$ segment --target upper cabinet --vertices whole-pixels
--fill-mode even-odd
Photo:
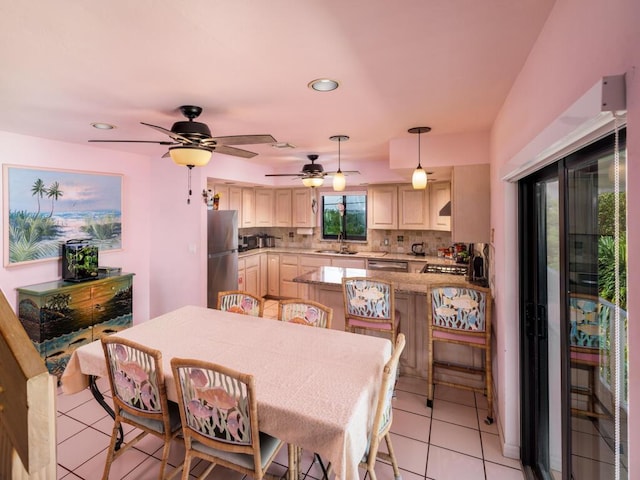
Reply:
[[[255,194],[255,190],[252,188],[242,188],[242,204],[241,208],[242,212],[242,218],[238,225],[242,228],[247,228],[256,226],[255,207],[256,198]]]
[[[270,189],[255,189],[255,226],[260,227],[270,227],[274,225],[274,190]]]
[[[451,231],[451,184],[448,182],[436,182],[429,184],[430,225],[430,230]]]
[[[292,189],[276,189],[275,191],[274,206],[275,204],[274,213],[274,226],[279,227],[291,227],[292,221]]]
[[[305,187],[305,188],[292,189],[292,205],[291,209],[292,215],[292,227],[301,228],[316,227],[316,216],[317,208],[316,189]]]
[[[429,189],[419,190],[413,189],[412,185],[400,185],[398,188],[398,229],[403,230],[424,230],[430,228],[429,215],[429,207],[430,203],[429,194]]]
[[[459,242],[490,243],[490,185],[489,164],[481,164],[478,165],[454,166],[452,174],[452,210],[451,214],[452,228],[452,241]]]
[[[371,229],[384,229],[393,230],[398,229],[398,193],[397,186],[393,185],[377,185],[368,187],[367,198],[367,227]]]

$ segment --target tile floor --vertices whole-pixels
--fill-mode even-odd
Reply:
[[[444,480],[448,479],[483,480],[519,480],[524,478],[519,460],[502,457],[496,425],[485,425],[486,401],[482,395],[442,386],[436,387],[434,409],[426,408],[426,382],[408,377],[400,377],[397,385],[392,430],[392,440],[404,480]],[[66,480],[81,479],[92,480],[101,478],[113,421],[97,403],[88,390],[68,397],[62,394],[58,395],[58,463],[57,478]],[[146,438],[113,463],[110,479],[144,480],[157,478],[162,443],[154,438]],[[322,476],[319,466],[312,462],[313,456],[306,451],[303,455],[302,472],[312,480],[319,480]],[[241,480],[239,474],[217,466],[207,478],[222,480]],[[287,461],[286,448],[283,448],[271,469],[272,473],[285,475]],[[393,480],[393,473],[390,465],[378,460],[376,471],[379,480]],[[180,441],[176,441],[172,447],[169,463],[173,466],[180,464],[184,454]],[[195,478],[206,466],[206,462],[195,462],[191,470],[191,478]],[[268,301],[264,316],[277,316],[277,303]],[[105,396],[109,398],[108,384],[103,378],[98,383]],[[136,435],[133,431],[125,428],[125,439]],[[361,479],[366,473],[361,470]]]

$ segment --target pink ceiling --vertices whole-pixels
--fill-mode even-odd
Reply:
[[[337,145],[328,138],[336,134],[350,135],[351,141],[342,145],[343,168],[351,161],[388,161],[390,140],[410,137],[407,128],[425,125],[433,127],[431,135],[488,131],[527,56],[553,4],[553,0],[277,0],[261,1],[239,0],[112,0],[104,2],[59,1],[51,2],[4,2],[0,10],[0,130],[85,144],[88,139],[124,139],[165,140],[160,132],[141,125],[140,121],[167,127],[180,118],[177,106],[194,103],[205,108],[200,120],[210,125],[214,135],[271,133],[280,142],[295,144],[296,149],[278,150],[266,145],[248,147],[260,154],[251,161],[271,165],[274,171],[300,169],[308,153],[319,153],[326,168],[335,168]],[[160,157],[167,149],[161,145],[103,144],[97,146]],[[342,84],[336,92],[324,93],[311,92],[306,83],[318,77],[332,77]],[[99,132],[88,125],[96,121],[114,123],[118,129]]]

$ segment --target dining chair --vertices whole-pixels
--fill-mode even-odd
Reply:
[[[212,463],[201,473],[200,479],[206,478],[213,468],[218,464],[258,480],[265,478],[275,480],[281,477],[268,474],[267,470],[284,443],[280,440],[260,431],[254,377],[214,363],[191,359],[173,358],[171,364],[177,391],[185,445],[185,463],[182,479],[187,480],[192,460],[196,457]]]
[[[611,313],[611,307],[601,302],[597,296],[578,294],[571,294],[569,298],[570,326],[570,357],[571,367],[587,371],[587,383],[586,387],[578,385],[577,382],[572,381],[572,393],[587,396],[587,408],[572,407],[572,414],[590,417],[606,417],[605,409],[601,412],[596,411],[596,404],[598,400],[596,389],[596,371],[602,366],[606,366],[609,362],[606,344],[606,332],[610,329]]]
[[[395,480],[402,480],[391,440],[390,430],[392,425],[393,414],[392,401],[400,356],[405,346],[405,335],[399,332],[391,358],[384,367],[378,397],[377,404],[366,453],[360,463],[361,468],[366,468],[372,480],[377,480],[374,468],[378,458],[391,463]],[[379,452],[379,446],[382,439],[386,441],[387,452]]]
[[[150,433],[164,441],[158,478],[163,480],[172,440],[181,433],[181,425],[178,404],[167,400],[162,361],[161,352],[126,339],[109,336],[101,339],[107,365],[108,376],[112,394],[114,409],[114,424],[102,480],[108,480],[112,462]],[[124,422],[142,431],[136,437],[128,441],[116,451],[119,429]],[[166,478],[172,478],[182,469],[181,465]]]
[[[299,299],[288,299],[284,300],[280,300],[278,304],[278,320],[304,325],[325,328],[331,328],[333,313],[333,309],[314,301]]]
[[[430,285],[427,297],[428,301],[428,387],[427,406],[433,407],[434,385],[440,384],[486,394],[488,414],[485,422],[489,424],[493,423],[493,390],[491,352],[491,322],[492,300],[490,289],[477,286],[465,286],[442,284]],[[439,361],[434,359],[434,349],[439,342],[470,347],[474,349],[480,349],[484,354],[484,361],[482,365],[475,365],[473,361],[466,365],[459,362]],[[442,372],[443,377],[435,378],[434,367],[452,371],[475,374],[482,378],[483,386],[479,387],[456,381],[450,376],[445,377],[446,373]]]
[[[343,277],[342,282],[343,296],[345,315],[345,331],[356,332],[360,330],[383,333],[390,336],[391,342],[395,345],[397,335],[400,329],[400,313],[396,311],[394,286],[392,282],[379,279],[364,277]]]
[[[264,299],[256,296],[244,291],[236,290],[231,291],[222,291],[218,293],[217,308],[219,310],[261,317],[263,316],[264,308]]]

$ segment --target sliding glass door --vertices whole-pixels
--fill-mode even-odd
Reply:
[[[612,135],[569,156],[520,182],[521,324],[523,462],[531,476],[554,479],[627,479],[626,434],[626,272],[624,150],[624,131],[617,137]],[[616,141],[622,154],[616,155]]]

